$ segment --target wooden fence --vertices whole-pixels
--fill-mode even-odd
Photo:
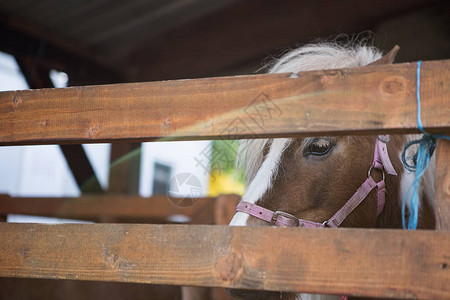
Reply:
[[[294,78],[289,74],[260,75],[96,86],[91,86],[6,92],[0,94],[0,145],[135,141],[257,138],[262,137],[303,136],[387,133],[417,133],[416,106],[416,64],[403,64],[325,71],[303,72]],[[450,70],[450,60],[442,61],[423,62],[421,90],[422,98],[422,117],[425,129],[431,132],[449,132],[448,99],[448,81]]]
[[[94,224],[70,225],[0,224],[0,276],[130,282],[224,287],[401,298],[450,298],[450,176],[447,168],[450,160],[450,141],[439,141],[437,149],[436,198],[437,231],[366,230],[360,229],[238,228],[224,226],[184,225],[140,225]],[[128,141],[182,140],[361,134],[416,133],[416,64],[402,64],[316,72],[219,78],[8,92],[0,93],[0,145]],[[450,134],[450,61],[423,62],[421,74],[422,118],[426,131]]]
[[[186,217],[190,224],[226,224],[230,221],[239,197],[235,195],[220,195],[214,198],[210,197],[200,198],[176,198],[165,196],[154,196],[147,198],[129,195],[105,194],[84,195],[77,198],[36,198],[14,197],[0,194],[0,215],[17,214],[74,219],[106,223],[116,222],[125,223],[170,223],[170,216],[179,215]]]

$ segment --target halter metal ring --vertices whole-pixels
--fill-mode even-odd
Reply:
[[[378,140],[379,140],[384,143],[388,143],[390,140],[390,136],[388,135],[379,135],[377,136]]]
[[[371,165],[368,171],[368,179],[371,175],[371,172],[374,167],[375,166]],[[382,174],[382,180],[385,181],[385,174],[384,170],[380,170],[380,171]],[[378,168],[377,170],[379,170]]]
[[[294,221],[294,227],[298,227],[300,224],[299,219],[296,217],[288,213],[281,211],[275,211],[271,219],[271,225],[277,225],[275,224],[278,218],[278,216],[282,216],[293,221]]]

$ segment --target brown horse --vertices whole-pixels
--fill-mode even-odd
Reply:
[[[400,159],[402,149],[411,136],[365,136],[353,137],[341,136],[332,137],[250,140],[240,141],[240,165],[244,167],[248,184],[247,190],[230,225],[239,226],[274,226],[333,227],[384,228],[402,228],[401,204],[414,175],[405,170]],[[379,50],[364,45],[342,46],[334,44],[319,44],[305,46],[286,54],[271,68],[270,73],[295,73],[303,71],[329,69],[360,67],[370,64],[379,64],[392,63],[397,47],[383,58]],[[434,160],[423,179],[420,194],[419,228],[434,228],[435,223],[433,209],[434,191],[432,181]],[[340,296],[328,296],[242,290],[226,290],[233,299],[334,299]],[[412,160],[415,152],[412,148],[406,155]]]

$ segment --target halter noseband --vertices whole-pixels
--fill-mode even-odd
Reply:
[[[387,135],[380,135],[376,140],[375,145],[373,162],[368,171],[368,177],[347,202],[329,219],[325,222],[321,223],[300,219],[288,213],[281,211],[272,211],[252,203],[244,201],[239,202],[235,211],[246,213],[257,218],[268,222],[272,225],[280,227],[294,227],[296,226],[308,228],[339,227],[346,218],[367,196],[376,186],[377,190],[377,218],[384,208],[385,200],[385,172],[392,175],[397,175],[389,158],[387,150],[387,144],[391,138]],[[384,176],[377,184],[371,176],[371,172],[374,168],[380,170]]]

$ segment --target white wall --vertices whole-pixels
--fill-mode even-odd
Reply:
[[[15,60],[11,55],[1,52],[0,53],[0,91],[19,90],[28,89],[28,86]]]
[[[111,149],[111,144],[107,144],[103,143],[104,144],[83,144],[83,149],[84,149],[92,167],[98,179],[103,190],[108,190],[109,176],[110,155]]]
[[[201,196],[207,195],[209,187],[209,172],[204,170],[197,162],[195,158],[199,159],[203,158],[204,164],[209,168],[209,156],[207,159],[202,156],[202,151],[207,150],[211,147],[211,141],[192,141],[190,142],[165,142],[143,143],[141,163],[140,186],[140,195],[146,197],[152,195],[152,189],[154,166],[154,162],[159,162],[172,167],[172,177],[182,173],[189,173],[199,179],[202,191]],[[188,193],[183,196],[189,196]]]

